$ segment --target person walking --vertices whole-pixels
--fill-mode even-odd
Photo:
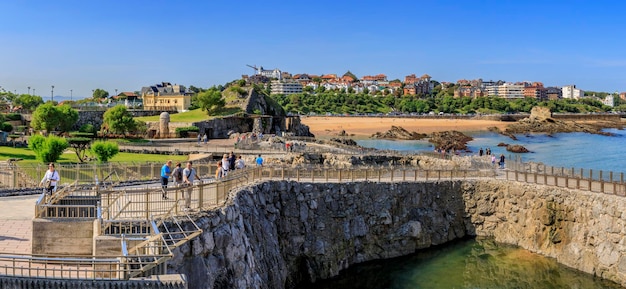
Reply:
[[[228,154],[224,154],[222,160],[223,176],[227,176],[230,168],[229,157],[228,159]]]
[[[244,160],[243,160],[241,155],[239,155],[237,161],[236,160],[236,164],[235,168],[238,169],[243,169],[245,168],[245,164]]]
[[[205,133],[203,136],[203,141],[206,146],[208,139],[208,138],[207,134]]]
[[[480,148],[479,152],[479,156],[483,156],[483,148]]]
[[[183,184],[186,188],[185,193],[186,191],[185,198],[185,209],[190,209],[191,200],[191,196],[193,191],[193,182],[197,180],[195,168],[192,168],[192,162],[188,161],[186,165],[186,167],[183,171]]]
[[[183,169],[181,166],[183,165],[179,162],[177,162],[175,167],[172,171],[172,176],[177,188],[181,187],[183,183]],[[177,191],[176,195],[178,193]]]
[[[44,175],[38,186],[42,187],[43,186],[46,193],[46,194],[51,195],[53,191],[54,192],[56,191],[58,182],[60,181],[60,177],[59,172],[55,170],[55,166],[54,163],[49,163],[48,168],[49,168]]]
[[[500,169],[504,169],[505,167],[505,158],[504,154],[502,154],[500,155],[500,159],[499,166],[500,164]]]
[[[260,154],[259,154],[255,161],[257,166],[263,166],[263,163],[264,161]]]
[[[215,173],[215,179],[217,179],[218,180],[223,178],[224,177],[224,173],[222,161],[220,161],[217,163],[217,167]]]
[[[167,189],[169,177],[171,176],[171,168],[172,162],[173,161],[169,160],[162,166],[160,175],[161,177],[162,198],[163,199],[168,199],[167,197],[167,193],[166,189]]]
[[[496,156],[494,155],[492,155],[491,158],[492,167],[495,167]]]
[[[233,151],[232,153],[232,150],[228,158],[229,164],[229,171],[234,171],[237,159]]]

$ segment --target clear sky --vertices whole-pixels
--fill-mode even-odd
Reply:
[[[137,90],[163,81],[200,87],[223,84],[254,72],[246,64],[275,68],[294,74],[342,74],[349,70],[357,76],[386,74],[390,80],[401,79],[410,74],[430,74],[434,80],[454,82],[460,79],[474,79],[515,81],[541,81],[547,86],[575,85],[582,90],[614,92],[626,90],[626,38],[623,33],[626,27],[626,1],[435,1],[431,0],[387,1],[199,1],[174,1],[8,0],[0,2],[0,86],[7,90],[26,94],[28,85],[46,100],[51,95],[51,84],[57,96],[88,97],[93,89],[100,88],[111,93]]]

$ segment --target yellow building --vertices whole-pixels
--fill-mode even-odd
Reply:
[[[142,88],[141,93],[141,97],[143,100],[143,105],[145,110],[169,111],[187,111],[191,105],[191,101],[192,93],[185,88],[184,86],[175,84],[173,85],[168,82],[163,82],[160,84]]]

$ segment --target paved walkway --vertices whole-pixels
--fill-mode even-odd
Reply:
[[[34,216],[35,204],[40,195],[5,197],[0,198],[0,253],[27,254],[31,254],[32,220]]]

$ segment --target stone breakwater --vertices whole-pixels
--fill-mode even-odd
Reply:
[[[272,181],[257,183],[232,191],[225,206],[196,215],[196,223],[205,231],[202,235],[177,249],[168,269],[169,273],[183,273],[188,276],[189,288],[292,288],[299,284],[337,275],[340,270],[361,262],[410,254],[418,250],[468,236],[493,236],[496,241],[514,244],[556,259],[566,265],[626,285],[626,260],[624,244],[626,200],[621,197],[504,181],[466,180],[410,183],[375,183],[365,182],[338,184],[300,183],[289,181]]]

